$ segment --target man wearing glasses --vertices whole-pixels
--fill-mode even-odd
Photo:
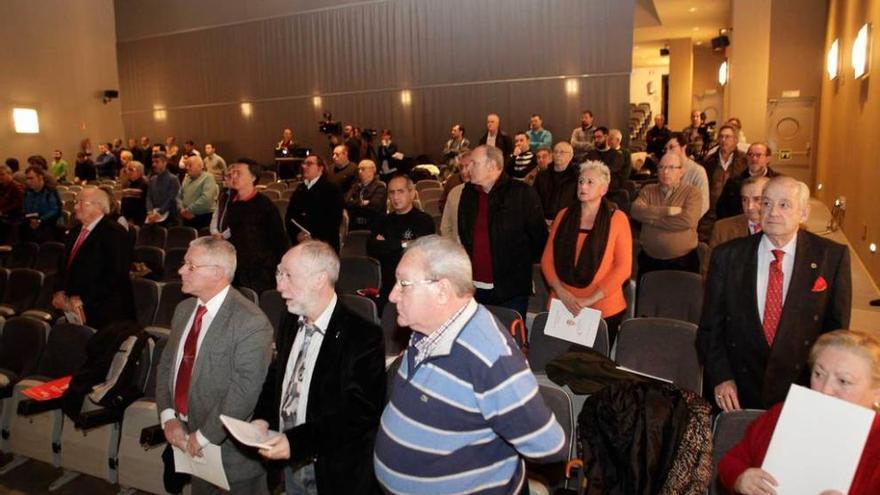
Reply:
[[[283,461],[285,493],[290,495],[341,494],[372,494],[378,491],[371,463],[375,436],[385,398],[386,381],[382,329],[351,312],[338,297],[335,290],[340,264],[335,251],[325,242],[309,240],[295,246],[284,255],[276,273],[277,287],[287,306],[276,340],[277,361],[259,400],[253,423],[264,429],[272,428],[283,433],[265,442],[258,453],[267,459]]]
[[[697,227],[700,217],[701,199],[699,190],[681,181],[684,173],[680,155],[668,153],[662,158],[658,168],[659,183],[647,185],[641,189],[638,198],[632,203],[631,216],[642,223],[640,234],[641,251],[638,257],[639,279],[645,273],[657,270],[679,270],[699,273],[699,260],[696,250],[698,244]]]
[[[470,261],[463,247],[449,238],[433,235],[420,238],[410,244],[395,272],[397,280],[390,299],[397,305],[399,325],[411,327],[413,332],[393,382],[390,401],[383,412],[375,449],[374,468],[378,479],[388,493],[431,493],[436,495],[459,493],[522,493],[526,481],[524,460],[551,462],[563,460],[568,454],[563,430],[542,399],[536,380],[522,354],[507,332],[499,326],[490,312],[475,301]]]
[[[769,165],[772,155],[769,145],[764,142],[755,142],[750,145],[746,155],[748,167],[737,176],[732,178],[726,183],[716,206],[716,215],[718,220],[738,215],[743,212],[739,193],[744,180],[750,177],[763,177],[772,178],[778,175]]]
[[[573,147],[568,143],[562,140],[553,147],[552,163],[543,170],[539,171],[535,179],[534,186],[540,198],[543,210],[544,218],[549,226],[559,211],[573,203],[577,198],[577,190],[578,174],[577,167],[569,167],[573,157]]]
[[[132,252],[132,246],[125,228],[107,216],[110,211],[109,197],[101,189],[92,188],[81,191],[76,199],[74,209],[79,224],[69,232],[66,242],[66,262],[60,269],[52,302],[54,308],[76,315],[83,324],[99,329],[112,322],[123,320],[134,320],[135,316],[132,287],[129,274]]]
[[[272,325],[260,309],[230,285],[236,271],[236,251],[230,242],[202,236],[190,244],[179,272],[182,283],[182,291],[193,296],[177,305],[172,320],[170,337],[157,366],[156,401],[167,444],[194,457],[203,457],[203,451],[209,444],[220,447],[222,463],[232,494],[268,494],[265,472],[260,462],[229,438],[220,418],[221,414],[245,421],[251,416],[263,385],[271,355]],[[193,477],[192,494],[218,493],[218,489],[206,481]],[[170,459],[171,455],[163,455],[163,459]]]
[[[707,241],[710,237],[713,226],[718,217],[716,213],[716,207],[727,182],[731,179],[740,176],[747,168],[747,160],[745,154],[737,149],[737,131],[733,126],[726,124],[719,128],[718,135],[719,146],[717,150],[708,154],[703,162],[709,180],[710,196],[710,207],[708,212],[701,220],[699,230],[701,240]]]

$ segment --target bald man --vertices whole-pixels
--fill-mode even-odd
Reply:
[[[110,211],[109,196],[98,188],[84,189],[77,197],[75,203],[75,214],[79,223],[68,235],[66,245],[66,262],[59,272],[52,303],[56,309],[77,313],[84,324],[99,329],[112,322],[135,319],[134,300],[129,273],[132,251],[128,233],[121,225],[107,216]]]

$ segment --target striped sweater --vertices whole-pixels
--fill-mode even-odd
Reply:
[[[526,478],[523,457],[548,462],[565,459],[565,435],[555,417],[543,402],[536,381],[523,356],[507,333],[500,328],[489,311],[471,300],[461,314],[446,329],[427,357],[416,364],[414,342],[424,336],[416,335],[406,351],[394,383],[391,398],[383,413],[375,447],[374,464],[377,479],[388,492],[403,494],[518,494]]]

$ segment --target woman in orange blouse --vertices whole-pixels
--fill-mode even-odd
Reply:
[[[604,198],[610,183],[609,168],[599,161],[588,161],[580,166],[577,195],[580,202],[560,211],[554,220],[541,262],[542,270],[551,290],[551,297],[559,298],[572,314],[577,315],[582,308],[588,307],[599,310],[608,327],[610,344],[614,342],[626,305],[622,289],[623,283],[631,276],[632,262],[632,240],[630,226],[625,214]]]

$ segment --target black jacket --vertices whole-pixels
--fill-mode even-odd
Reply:
[[[792,383],[808,384],[809,370],[807,359],[812,345],[821,334],[837,329],[849,327],[852,291],[848,247],[804,231],[799,231],[792,274],[772,348],[766,343],[758,307],[763,301],[757,301],[758,250],[762,234],[734,239],[715,248],[712,253],[696,347],[701,351],[707,384],[712,388],[725,381],[733,379],[736,383],[740,406],[744,408],[764,409],[784,399]]]
[[[495,146],[501,150],[504,157],[506,157],[512,154],[514,147],[513,139],[506,133],[503,130],[499,129],[496,139]],[[479,142],[480,145],[485,145],[488,137],[488,131],[481,138]]]
[[[319,494],[363,494],[380,493],[373,469],[373,450],[376,433],[384,405],[386,385],[383,338],[381,329],[353,314],[339,300],[333,312],[315,364],[308,392],[308,402],[305,422],[285,432],[291,446],[291,464],[296,465],[313,459]],[[277,359],[270,370],[253,418],[266,420],[272,429],[278,430],[284,376],[298,328],[298,317],[285,312],[276,339]]]
[[[498,301],[505,301],[517,296],[527,296],[532,294],[532,265],[540,260],[548,235],[540,200],[537,193],[533,187],[502,174],[489,193],[489,210],[488,217],[494,284],[494,295]],[[463,189],[458,210],[458,228],[461,242],[473,261],[473,244],[478,205],[478,186],[468,182]]]
[[[578,177],[579,177],[578,168],[574,163],[570,163],[568,167],[562,172],[555,171],[551,163],[546,170],[538,172],[533,186],[536,190],[540,198],[545,219],[553,220],[558,212],[574,203],[577,199]]]
[[[718,220],[738,215],[742,213],[741,189],[744,181],[749,178],[749,170],[745,169],[740,175],[730,178],[724,185],[721,194],[716,205],[716,216]],[[768,166],[765,176],[771,178],[780,175]]]
[[[132,253],[132,247],[128,233],[122,226],[105,215],[83,242],[73,259],[61,273],[55,289],[66,291],[67,296],[79,296],[82,300],[86,320],[85,324],[99,330],[110,322],[135,319],[133,291],[129,275]],[[66,255],[65,259],[69,259],[72,248],[83,226],[79,225],[69,232],[66,242]]]
[[[292,244],[297,245],[297,235],[301,231],[290,220],[294,219],[309,231],[313,239],[319,240],[329,243],[338,253],[340,248],[340,226],[342,221],[343,201],[343,195],[339,188],[327,177],[326,173],[323,173],[310,190],[304,182],[299,185],[291,197],[285,217],[285,225]]]

